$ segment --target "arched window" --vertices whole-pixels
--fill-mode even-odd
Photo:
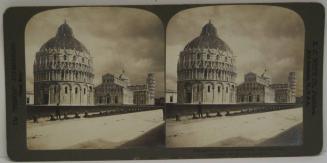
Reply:
[[[86,94],[86,88],[84,88],[84,94]]]
[[[207,57],[208,61],[210,58],[210,54],[208,54]]]
[[[65,94],[69,93],[68,92],[68,89],[66,85],[65,90]]]
[[[226,87],[226,93],[228,93],[228,87]]]
[[[219,85],[218,87],[217,90],[218,88],[218,93],[220,93],[220,89],[221,89]]]
[[[257,102],[261,101],[260,100],[260,95],[257,95]]]
[[[217,55],[216,58],[216,60],[219,60],[219,55]]]
[[[75,94],[79,93],[78,92],[78,88],[76,86],[75,88]]]
[[[212,91],[211,90],[210,84],[208,87],[208,92]]]
[[[67,56],[65,54],[64,56],[64,60],[66,61],[67,60]]]
[[[201,54],[197,54],[197,58],[198,60],[201,59]]]

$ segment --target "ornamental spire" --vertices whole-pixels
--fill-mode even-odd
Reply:
[[[216,29],[212,23],[211,24],[211,19],[209,19],[209,22],[204,26],[203,26],[201,34],[203,36],[213,36],[217,37],[217,33]]]

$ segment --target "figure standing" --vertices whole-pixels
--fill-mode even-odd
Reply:
[[[198,107],[198,114],[199,118],[203,118],[203,115],[201,102],[200,100]]]
[[[59,103],[57,103],[56,112],[57,120],[61,120],[61,111],[60,110]]]

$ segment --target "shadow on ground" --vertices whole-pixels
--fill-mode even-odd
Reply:
[[[208,145],[206,146],[213,147],[241,147],[262,146],[291,146],[300,145],[302,144],[303,134],[303,127],[302,123],[300,123],[283,132],[275,136],[268,139],[262,140],[252,140],[247,138],[241,137],[234,137],[230,138],[214,143]]]
[[[161,124],[161,125],[155,128],[140,136],[119,146],[118,148],[125,148],[144,147],[164,147],[165,145],[165,124]]]

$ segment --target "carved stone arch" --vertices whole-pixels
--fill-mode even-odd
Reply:
[[[207,82],[208,86],[210,84],[213,88],[215,85],[213,81],[211,81]]]
[[[84,90],[85,88],[85,93],[86,95],[88,91],[88,87],[86,83],[82,83],[84,84],[81,84],[81,88],[84,95]]]
[[[76,88],[77,87],[80,91],[81,89],[81,84],[79,83],[75,83],[73,87]]]
[[[70,83],[66,82],[63,82],[59,85],[62,87],[64,92],[65,92],[65,87],[67,87],[67,88],[68,93],[70,89],[71,91],[71,87],[72,87]]]

